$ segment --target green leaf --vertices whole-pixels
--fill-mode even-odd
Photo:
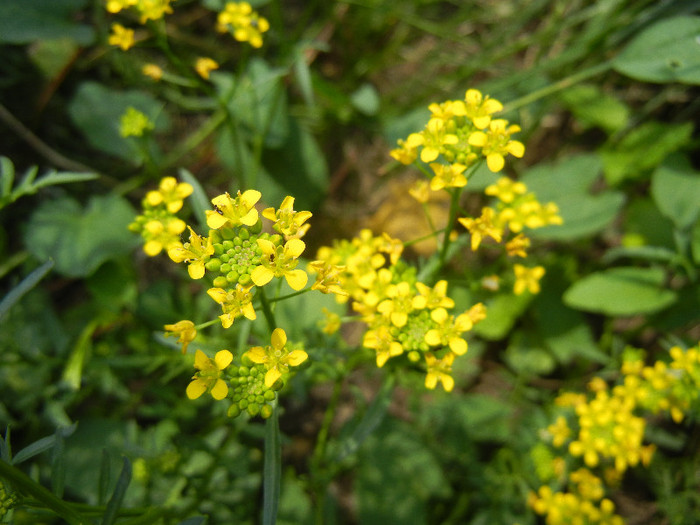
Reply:
[[[279,504],[281,481],[281,440],[278,415],[278,405],[275,403],[272,416],[266,421],[265,434],[264,464],[263,471],[263,525],[275,525]]]
[[[185,182],[189,183],[193,188],[193,192],[189,198],[194,212],[200,227],[201,228],[206,231],[206,215],[205,211],[211,209],[211,203],[200,183],[192,173],[182,167],[178,172],[181,179]]]
[[[513,334],[504,355],[505,362],[520,376],[529,376],[546,375],[552,372],[556,366],[556,362],[552,354],[538,344],[530,333],[522,331],[518,331]]]
[[[15,44],[27,44],[37,40],[69,37],[83,45],[89,45],[94,41],[95,35],[93,28],[87,25],[77,23],[76,13],[86,6],[88,0],[51,0],[50,7],[45,0],[1,0],[0,5],[0,42]]]
[[[529,235],[535,238],[551,240],[569,240],[591,236],[606,228],[616,217],[624,203],[624,194],[613,190],[606,190],[594,195],[589,192],[600,177],[602,165],[599,155],[590,154],[570,157],[560,163],[539,165],[527,171],[521,179],[542,203],[553,202],[557,204],[564,224],[545,227],[529,231]]]
[[[44,437],[28,445],[16,453],[12,459],[11,464],[16,465],[34,457],[39,454],[51,449],[55,446],[56,442],[57,436],[64,438],[70,436],[77,429],[77,422],[68,427],[59,427],[54,435]]]
[[[510,293],[502,293],[497,295],[489,301],[485,301],[487,309],[487,318],[474,326],[473,331],[479,336],[489,340],[498,340],[502,339],[506,336],[522,313],[524,312],[532,299],[531,294],[524,294],[517,296]]]
[[[54,265],[54,260],[49,260],[33,271],[26,277],[4,297],[0,303],[0,318],[1,320],[11,307],[23,296],[38,284],[38,282],[50,272]]]
[[[25,243],[29,251],[40,260],[53,258],[58,272],[70,277],[82,277],[92,274],[103,262],[117,256],[128,254],[139,241],[127,230],[127,226],[133,219],[135,212],[126,200],[116,195],[93,196],[84,210],[78,202],[70,198],[64,198],[44,202],[35,210],[30,219],[25,234]]]
[[[113,90],[95,82],[83,82],[70,102],[68,110],[70,117],[92,146],[98,150],[132,162],[139,163],[144,155],[137,146],[133,137],[123,138],[120,133],[121,116],[131,107],[145,114],[155,125],[155,132],[162,132],[169,128],[169,120],[163,109],[163,104],[147,93],[137,90],[121,91]],[[156,156],[156,150],[151,153]]]
[[[691,233],[691,251],[693,259],[696,265],[700,267],[700,221],[695,224]]]
[[[564,294],[564,303],[572,308],[614,316],[627,316],[654,313],[667,307],[675,301],[677,296],[675,292],[664,287],[665,273],[662,269],[654,268],[620,267],[592,274],[573,284]]]
[[[661,83],[679,82],[689,84],[700,84],[700,16],[679,16],[659,21],[636,36],[613,61],[613,68],[619,72],[637,80]]]
[[[567,89],[561,93],[560,97],[567,107],[573,114],[586,128],[593,127],[599,127],[611,134],[625,126],[629,118],[629,108],[613,96],[602,91],[598,86],[591,84],[580,84]]]
[[[697,219],[700,212],[700,173],[694,170],[687,158],[679,156],[673,156],[656,169],[652,176],[652,182],[651,193],[660,211],[674,222],[678,228],[682,230],[690,227]]]
[[[658,166],[670,154],[688,145],[691,139],[693,128],[693,124],[689,122],[682,124],[668,124],[657,122],[647,122],[635,128],[617,144],[613,146],[608,146],[600,153],[603,159],[605,176],[610,185],[615,186],[627,179],[639,179]]]
[[[92,336],[100,324],[98,320],[93,320],[84,327],[69,357],[63,372],[62,379],[74,390],[78,390],[81,386],[83,366],[89,357],[92,349]]]
[[[379,95],[375,87],[368,83],[365,83],[356,90],[350,97],[351,102],[357,111],[367,116],[373,116],[377,114],[380,108],[380,100]]]
[[[102,521],[102,525],[112,525],[117,519],[119,509],[121,508],[126,492],[132,476],[132,468],[131,463],[127,457],[123,457],[123,466],[115,488],[111,497],[107,504]]]

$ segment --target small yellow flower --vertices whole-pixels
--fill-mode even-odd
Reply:
[[[340,328],[342,324],[342,321],[339,315],[330,311],[327,308],[323,307],[322,312],[324,315],[324,320],[319,323],[321,328],[322,332],[328,335],[332,335],[336,333]]]
[[[273,277],[284,277],[291,288],[298,291],[306,286],[308,279],[308,275],[303,270],[295,269],[298,263],[298,258],[303,252],[305,248],[305,243],[299,239],[290,239],[282,246],[277,246],[269,240],[263,239],[258,239],[257,243],[263,253],[261,264],[254,269],[251,274],[251,278],[256,286],[263,286],[271,281]]]
[[[403,354],[403,348],[401,344],[393,338],[389,329],[386,325],[379,325],[376,329],[367,331],[363,338],[363,346],[372,349],[376,350],[376,363],[379,368],[383,367],[389,358]]]
[[[452,133],[448,133],[445,127],[445,123],[442,119],[431,118],[422,133],[412,133],[406,140],[406,147],[411,148],[415,148],[422,146],[420,157],[423,162],[429,163],[437,159],[446,145],[456,145],[459,141],[458,137]]]
[[[195,67],[196,72],[204,79],[209,80],[210,72],[219,68],[219,64],[211,58],[207,57],[200,57],[196,60]]]
[[[377,311],[387,317],[395,327],[400,328],[407,324],[408,314],[415,309],[414,302],[414,294],[410,288],[410,284],[406,281],[402,281],[397,284],[388,286],[386,295],[388,297],[377,305]]]
[[[431,163],[430,166],[435,174],[430,183],[431,190],[436,191],[445,188],[454,188],[466,186],[467,180],[463,173],[467,166],[458,163],[447,165],[436,163]]]
[[[417,179],[411,186],[408,191],[411,196],[417,201],[422,204],[428,203],[430,197],[430,193],[429,191],[430,185],[428,181],[424,179]]]
[[[492,238],[497,242],[500,242],[502,237],[502,229],[495,224],[495,211],[491,208],[485,206],[482,210],[482,215],[478,218],[459,218],[458,221],[471,233],[471,250],[476,251],[484,237],[488,236]]]
[[[349,296],[349,292],[343,289],[340,283],[340,276],[345,269],[345,266],[337,266],[321,260],[309,263],[309,268],[316,273],[316,279],[311,288],[326,294],[331,293],[345,297]]]
[[[108,38],[108,44],[120,47],[124,51],[126,51],[134,45],[134,30],[126,28],[120,24],[112,24],[112,32]]]
[[[276,328],[273,332],[271,338],[271,346],[262,347],[260,346],[251,348],[244,355],[256,364],[264,364],[267,370],[265,377],[265,385],[269,388],[284,374],[288,374],[290,366],[297,366],[304,362],[308,358],[308,354],[304,351],[299,349],[290,351],[286,348],[287,338],[285,331],[280,328]]]
[[[190,277],[196,280],[202,278],[205,273],[205,264],[214,253],[214,248],[210,237],[204,239],[193,231],[191,227],[188,227],[190,231],[189,242],[185,243],[182,247],[176,247],[168,250],[169,257],[176,263],[184,262],[188,263],[188,272]]]
[[[120,135],[125,138],[131,136],[143,136],[145,131],[154,129],[155,125],[145,114],[133,107],[128,107],[125,113],[121,116],[120,125]]]
[[[227,350],[222,350],[216,353],[214,359],[208,358],[201,350],[197,350],[195,356],[195,361],[194,366],[200,372],[196,372],[186,390],[186,394],[188,398],[193,400],[198,398],[204,393],[208,391],[215,400],[222,400],[227,396],[229,387],[225,381],[221,379],[222,371],[233,361],[233,356],[231,352]]]
[[[181,246],[180,235],[186,228],[185,222],[175,217],[167,217],[162,220],[151,220],[146,223],[142,235],[146,241],[143,248],[145,253],[149,256],[156,256],[163,250],[168,250],[176,247]]]
[[[146,194],[145,201],[148,206],[155,207],[164,204],[169,213],[176,213],[182,208],[183,200],[193,192],[193,188],[189,183],[183,182],[178,183],[174,177],[164,177],[160,182],[158,190],[150,191]]]
[[[230,32],[237,41],[243,42],[247,42],[253,47],[258,48],[262,46],[262,34],[269,30],[269,22],[252,9],[251,5],[247,2],[228,2],[223,11],[219,13],[217,21],[217,30],[221,32]]]
[[[309,224],[304,224],[313,214],[308,211],[295,211],[293,208],[295,198],[288,195],[283,201],[278,211],[273,208],[267,208],[262,212],[262,216],[274,222],[273,228],[284,236],[286,241],[292,238],[300,238],[304,236],[308,230],[310,226]]]
[[[531,243],[529,238],[524,235],[525,234],[520,233],[514,238],[507,242],[505,246],[507,255],[512,257],[517,256],[524,258],[528,256],[526,250],[530,247]]]
[[[211,288],[206,293],[216,302],[222,306],[223,314],[219,316],[222,323],[223,328],[229,328],[237,317],[243,316],[250,320],[256,320],[256,314],[252,303],[253,295],[251,291],[252,286],[244,287],[237,283],[235,288],[227,291],[221,288]]]
[[[106,0],[106,4],[105,6],[107,11],[113,14],[119,13],[122,9],[126,9],[131,6],[135,5],[138,0]]]
[[[489,128],[487,132],[477,131],[471,134],[468,140],[469,145],[482,148],[482,154],[486,157],[488,168],[493,172],[498,172],[502,170],[504,166],[504,156],[510,154],[516,157],[521,158],[524,154],[525,148],[521,142],[510,140],[510,135],[520,131],[520,127],[514,124],[507,127],[508,122],[503,119],[490,120]]]
[[[218,229],[224,226],[233,227],[243,224],[247,226],[251,226],[255,225],[258,219],[258,213],[254,206],[261,197],[261,192],[254,190],[248,190],[241,194],[240,190],[235,198],[231,198],[228,193],[223,194],[216,197],[211,201],[215,207],[215,211],[206,210],[207,225],[213,229]]]
[[[177,335],[179,336],[177,342],[182,344],[182,354],[184,355],[190,342],[192,342],[196,337],[197,331],[193,322],[188,320],[182,320],[174,324],[170,324],[163,326],[166,331],[165,336]]]
[[[137,0],[136,4],[137,8],[140,13],[140,23],[145,24],[147,20],[158,20],[164,17],[165,14],[170,14],[173,12],[170,6],[171,0]]]
[[[155,81],[160,81],[163,75],[163,69],[157,65],[152,63],[148,63],[143,66],[141,71],[145,76],[149,77]]]
[[[402,164],[409,165],[413,163],[416,159],[418,155],[417,149],[417,145],[410,145],[402,139],[397,140],[399,147],[390,151],[390,156]]]
[[[489,126],[491,122],[491,115],[502,110],[503,106],[499,101],[488,96],[484,97],[480,91],[475,89],[468,89],[465,94],[465,116],[471,119],[475,126],[481,130]]]
[[[526,290],[533,294],[539,293],[540,289],[539,280],[545,275],[545,268],[541,266],[530,268],[515,263],[514,267],[514,271],[516,279],[514,286],[514,292],[516,295],[520,295]]]
[[[421,309],[450,308],[454,307],[454,300],[447,296],[447,280],[439,280],[432,289],[420,281],[415,283],[419,294],[413,301],[413,306],[417,309]]]
[[[437,308],[431,312],[431,318],[438,326],[438,328],[431,328],[425,335],[425,342],[431,346],[448,345],[453,354],[462,355],[466,353],[468,348],[468,343],[462,337],[462,333],[472,329],[473,323],[468,311],[456,317],[449,315],[446,309],[442,308]]]
[[[527,186],[523,183],[504,176],[499,178],[497,182],[486,187],[484,191],[486,195],[495,196],[501,201],[508,204],[513,202],[517,197],[527,193]]]
[[[425,387],[432,390],[436,388],[438,381],[440,382],[446,392],[451,392],[454,387],[454,380],[451,375],[452,370],[451,368],[455,358],[455,354],[449,351],[443,358],[438,360],[434,355],[430,354],[425,355],[427,369],[427,373],[425,381]]]

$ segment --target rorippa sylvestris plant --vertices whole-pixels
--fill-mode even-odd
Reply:
[[[648,366],[644,362],[644,350],[626,348],[616,384],[611,385],[601,377],[594,377],[588,384],[589,393],[562,392],[555,400],[555,421],[543,431],[543,437],[551,446],[540,443],[532,451],[533,461],[537,467],[537,475],[544,484],[530,494],[529,503],[535,512],[545,517],[547,525],[557,525],[576,522],[590,524],[620,525],[624,523],[623,518],[615,513],[615,505],[608,495],[622,483],[625,473],[630,469],[638,467],[649,468],[657,446],[644,443],[649,416],[670,418],[674,424],[681,424],[687,417],[696,418],[700,407],[700,345],[687,350],[675,345],[669,351],[670,362],[661,359]]]

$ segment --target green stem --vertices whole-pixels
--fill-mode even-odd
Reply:
[[[275,329],[277,327],[273,312],[271,308],[270,301],[265,294],[264,287],[259,287],[259,293],[262,310],[268,326],[270,333],[272,333]]]
[[[30,478],[20,470],[5,461],[0,461],[0,478],[7,479],[17,491],[24,495],[28,495],[32,497],[43,504],[46,508],[50,509],[70,524],[80,525],[84,524],[87,525],[91,522],[75,510],[70,505]]]
[[[437,270],[441,269],[445,265],[449,246],[451,241],[450,237],[456,221],[456,218],[459,207],[459,200],[461,193],[460,188],[455,188],[451,190],[451,197],[450,208],[448,217],[448,221],[445,228],[443,240],[439,256],[439,262]]]
[[[286,295],[273,298],[268,300],[269,303],[272,303],[288,299],[297,296],[310,292],[313,289],[309,288],[307,288],[302,290],[291,293]]]
[[[543,98],[565,89],[591,77],[598,75],[607,71],[612,68],[612,61],[607,61],[564,78],[549,85],[510,102],[504,106],[503,112],[507,112],[525,106]]]

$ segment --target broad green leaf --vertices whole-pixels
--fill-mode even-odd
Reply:
[[[633,244],[638,246],[643,245],[660,247],[675,252],[676,248],[673,238],[674,226],[673,222],[662,214],[651,198],[643,197],[634,200],[627,207],[623,218],[625,236],[622,240],[628,245]]]
[[[679,82],[689,84],[700,84],[700,16],[678,16],[659,21],[636,36],[613,61],[613,67],[619,72],[637,80],[661,83]]]
[[[527,171],[521,179],[542,203],[553,202],[557,204],[564,224],[545,227],[529,231],[529,235],[535,238],[553,240],[570,240],[594,235],[609,225],[615,218],[624,203],[624,194],[613,190],[605,190],[595,194],[590,193],[591,189],[600,176],[602,168],[600,156],[593,154],[570,157],[560,163],[540,165]]]
[[[675,301],[677,296],[674,291],[668,289],[664,287],[665,273],[662,269],[656,268],[621,267],[595,273],[587,276],[573,284],[565,293],[563,297],[566,305],[579,310],[601,313],[612,316],[627,316],[654,313],[667,307]]]
[[[505,337],[511,329],[520,315],[524,312],[532,299],[531,294],[524,294],[517,296],[510,293],[502,293],[497,295],[489,301],[485,301],[487,309],[487,315],[485,319],[474,326],[473,331],[479,336],[489,340],[499,340]]]
[[[505,362],[520,376],[546,375],[552,372],[556,366],[556,362],[552,354],[535,342],[531,334],[523,331],[518,331],[512,336],[504,355]]]
[[[657,122],[647,122],[634,129],[617,144],[613,146],[608,146],[600,152],[603,159],[605,177],[610,185],[615,186],[627,179],[638,179],[643,177],[651,170],[655,168],[670,154],[689,144],[693,130],[693,124],[689,122],[682,124],[668,124]]]
[[[598,86],[591,84],[580,84],[567,89],[561,93],[560,97],[573,114],[586,128],[593,127],[599,127],[611,134],[625,126],[629,118],[629,108],[613,96],[602,91]]]
[[[54,259],[56,271],[70,277],[83,277],[91,274],[105,261],[116,256],[127,255],[139,240],[126,228],[136,214],[126,199],[113,195],[92,197],[84,210],[77,201],[66,197],[42,203],[34,212],[30,218],[25,231],[25,243],[29,251],[39,260]]]
[[[69,115],[91,145],[98,150],[138,164],[144,155],[136,145],[136,137],[123,138],[120,134],[121,117],[131,106],[144,114],[155,124],[155,132],[165,131],[169,126],[169,120],[163,109],[163,105],[149,94],[138,90],[119,91],[108,88],[96,82],[87,82],[81,84],[69,105]],[[152,155],[157,156],[158,152],[153,148]]]
[[[694,170],[685,157],[677,156],[669,159],[655,170],[652,176],[652,182],[651,193],[660,211],[674,222],[679,229],[685,229],[691,226],[697,219],[700,212],[700,173]]]
[[[64,71],[75,58],[80,49],[80,45],[74,40],[68,37],[49,39],[43,39],[36,42],[27,50],[29,56],[32,61],[41,71],[47,79],[54,79]]]
[[[1,0],[0,5],[0,42],[15,44],[25,44],[44,39],[53,39],[65,37],[71,38],[82,45],[87,45],[93,42],[95,35],[93,28],[77,22],[76,14],[87,5],[88,0],[51,0],[49,5],[46,0]]]

